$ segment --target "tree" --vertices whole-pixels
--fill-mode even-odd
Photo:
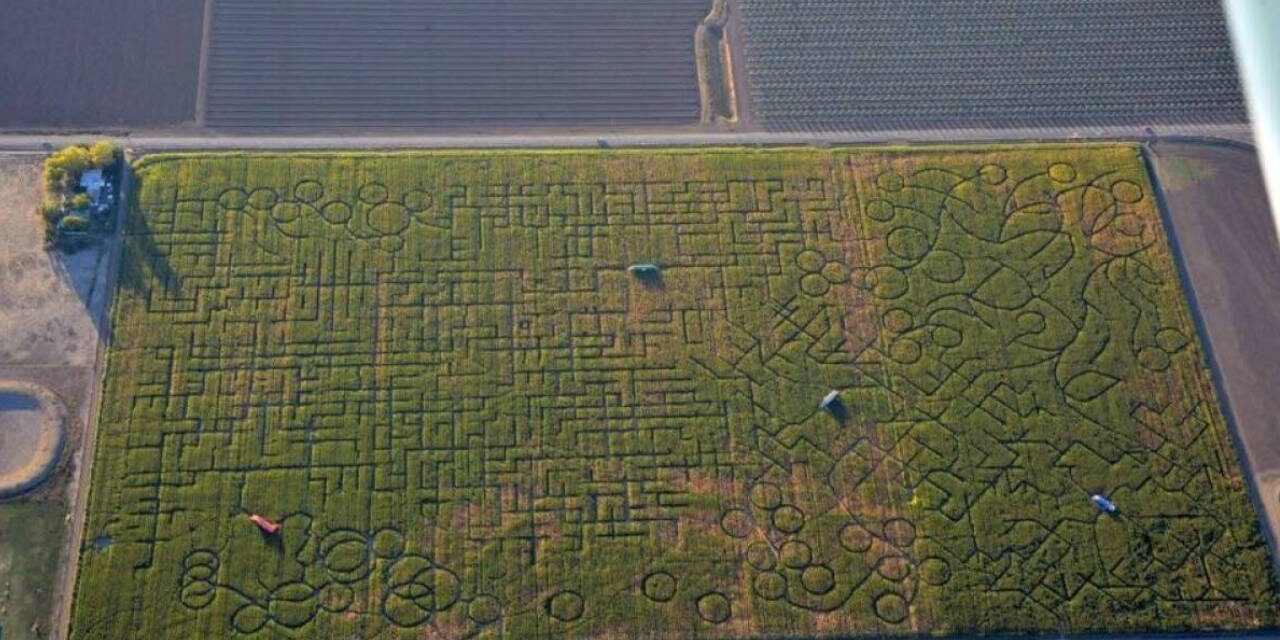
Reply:
[[[94,165],[88,149],[82,146],[73,145],[52,154],[46,161],[44,171],[44,177],[46,189],[52,192],[69,190],[79,178],[82,173]]]
[[[68,232],[87,232],[90,228],[90,221],[85,217],[73,214],[63,217],[58,224],[58,230]]]
[[[93,169],[104,169],[112,165],[118,160],[120,147],[111,141],[103,140],[89,146],[79,145],[72,145],[54,153],[46,160],[44,173],[45,187],[48,192],[66,192],[74,186],[84,172]]]
[[[88,148],[88,155],[93,167],[98,168],[105,168],[115,163],[120,150],[118,145],[110,141],[104,140],[95,143]]]
[[[77,186],[85,172],[95,169],[107,169],[115,165],[121,158],[121,148],[110,141],[103,140],[89,145],[72,145],[51,154],[45,162],[43,175],[44,193],[39,211],[45,222],[46,240],[63,248],[73,250],[87,244],[90,240],[87,233],[93,228],[88,218],[70,213],[87,211],[93,203],[87,193],[77,192]]]
[[[74,210],[82,210],[87,209],[91,206],[92,202],[89,195],[86,193],[77,193],[69,199],[68,207]]]

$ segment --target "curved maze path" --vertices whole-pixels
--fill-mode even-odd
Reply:
[[[1269,565],[1136,147],[1058,146],[895,153],[836,150],[283,156],[154,157],[139,168],[140,206],[130,220],[88,533],[110,542],[84,551],[73,637],[423,637],[780,637],[977,630],[1094,631],[1274,625],[1276,600]],[[280,536],[264,538],[244,517],[261,512],[283,523]],[[1087,497],[1103,491],[1122,508],[1118,517],[1101,516]],[[846,411],[839,418],[816,406],[829,389],[838,389]],[[662,278],[641,283],[625,267],[660,262]]]

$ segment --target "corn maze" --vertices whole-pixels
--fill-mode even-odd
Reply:
[[[1128,146],[1056,146],[899,151],[821,150],[157,156],[143,160],[127,232],[72,637],[77,638],[745,638],[994,631],[1092,631],[1262,627],[1276,624],[1275,582],[1138,150]],[[250,513],[281,523],[278,535],[261,534]],[[1121,510],[1106,516],[1089,499],[1105,493]],[[658,264],[657,278],[636,278],[629,265]],[[833,389],[840,403],[830,412],[818,404]]]

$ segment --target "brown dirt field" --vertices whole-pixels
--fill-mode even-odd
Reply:
[[[38,488],[0,504],[0,617],[4,618],[4,639],[26,640],[65,627],[65,607],[72,584],[79,541],[80,520],[67,521],[68,511],[77,496],[85,424],[91,424],[92,397],[96,393],[101,331],[112,276],[109,262],[116,254],[114,239],[70,255],[44,250],[43,231],[38,213],[41,158],[34,156],[0,156],[0,378],[7,388],[47,390],[34,393],[57,396],[51,403],[65,404],[65,433],[57,470]],[[0,451],[5,451],[11,442],[0,441]]]
[[[33,157],[0,157],[0,370],[18,366],[46,366],[79,367],[92,366],[97,346],[98,330],[84,303],[92,293],[95,272],[101,252],[95,247],[69,255],[44,250],[42,225],[36,210],[39,200],[40,159]]]
[[[1280,410],[1280,341],[1275,338],[1280,321],[1280,250],[1256,156],[1242,148],[1193,143],[1155,142],[1149,153],[1167,200],[1168,213],[1203,323],[1221,386],[1226,393],[1238,438],[1246,457],[1246,473],[1250,473],[1260,496],[1273,547],[1280,538],[1280,430],[1276,425]]]
[[[199,67],[204,0],[6,0],[0,20],[0,43],[4,43],[4,54],[0,56],[0,129],[68,128],[95,129],[183,123],[194,119]]]
[[[694,30],[710,11],[711,0],[543,0],[535,3],[510,0],[389,0],[354,2],[347,0],[219,0],[214,4],[208,45],[206,124],[213,129],[359,129],[414,128],[443,129],[533,126],[626,126],[695,125],[699,118],[699,98],[694,51]]]

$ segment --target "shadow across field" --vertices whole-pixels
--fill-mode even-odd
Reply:
[[[127,230],[123,238],[122,252],[118,282],[120,289],[147,299],[152,295],[152,289],[158,285],[166,296],[176,295],[181,290],[180,281],[170,264],[166,252],[158,246],[147,222],[138,220],[135,228]]]

